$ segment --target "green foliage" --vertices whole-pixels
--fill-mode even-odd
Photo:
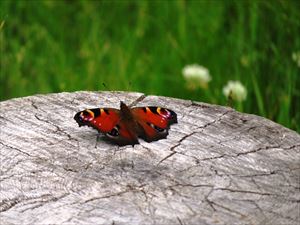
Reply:
[[[239,104],[238,109],[266,117],[300,132],[300,101],[299,78],[300,68],[292,58],[292,54],[300,50],[300,4],[296,1],[289,0],[257,1],[253,0],[245,1],[208,1],[204,0],[192,1],[179,0],[175,1],[55,1],[17,1],[1,0],[0,5],[0,37],[1,55],[0,90],[1,100],[40,93],[82,90],[101,90],[103,81],[111,90],[128,90],[129,82],[131,91],[138,91],[150,94],[171,96],[226,105],[227,101],[222,92],[222,87],[230,80],[240,80],[248,90],[247,100]],[[184,65],[197,63],[209,69],[212,79],[207,89],[191,90],[186,89],[182,72]]]

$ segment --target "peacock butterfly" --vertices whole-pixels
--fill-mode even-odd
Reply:
[[[138,136],[148,142],[155,141],[166,137],[171,124],[177,123],[177,115],[174,111],[164,108],[152,106],[131,108],[121,101],[120,104],[120,110],[112,108],[100,108],[88,109],[78,112],[74,117],[79,126],[83,126],[87,125],[96,129],[100,132],[105,134],[106,137],[113,142],[119,145],[130,145],[138,144]]]

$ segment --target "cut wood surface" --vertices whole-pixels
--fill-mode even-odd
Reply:
[[[231,108],[178,99],[154,96],[146,96],[140,93],[113,92],[75,92],[32,96],[4,101],[0,103],[0,124],[1,128],[0,143],[1,156],[0,199],[0,224],[185,224],[300,224],[300,135],[295,132],[262,117],[237,112]],[[97,135],[97,131],[89,127],[79,127],[73,118],[76,112],[87,108],[104,107],[119,108],[120,100],[130,103],[138,99],[137,105],[142,106],[152,105],[166,107],[175,111],[178,116],[178,124],[172,125],[167,138],[149,144],[141,139],[139,145],[120,147],[107,142]]]

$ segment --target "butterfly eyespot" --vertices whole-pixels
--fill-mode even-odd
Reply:
[[[149,123],[147,123],[148,125],[154,129],[159,132],[165,132],[165,129],[159,127],[153,124]]]
[[[167,110],[163,108],[159,108],[159,113],[166,114],[168,111]]]
[[[113,137],[115,137],[119,136],[119,132],[117,127],[114,127],[111,131],[106,134]]]
[[[171,111],[166,110],[168,109],[160,108],[159,113],[164,116],[169,117],[171,117],[172,116],[170,112]]]
[[[89,110],[86,110],[82,112],[81,113],[79,117],[80,120],[83,121],[90,121],[94,119],[94,114],[93,112]]]
[[[174,122],[177,123],[177,117],[176,113],[170,110],[162,108],[161,107],[159,111],[158,111],[161,116],[168,119],[168,120],[172,121],[173,124]]]

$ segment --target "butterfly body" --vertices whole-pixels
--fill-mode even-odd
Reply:
[[[125,145],[129,144],[133,145],[138,143],[138,137],[142,138],[148,142],[158,140],[166,137],[171,124],[177,123],[177,116],[175,112],[169,109],[152,106],[144,107],[138,107],[132,108],[128,106],[122,101],[120,104],[120,110],[112,108],[101,108],[87,109],[79,112],[73,117],[80,126],[90,126],[102,133],[111,141],[120,145]]]

